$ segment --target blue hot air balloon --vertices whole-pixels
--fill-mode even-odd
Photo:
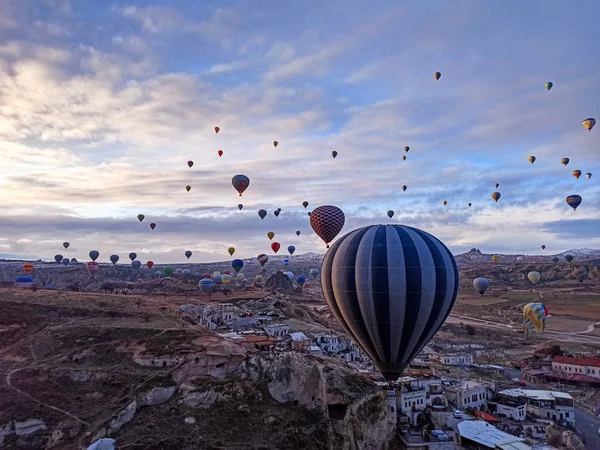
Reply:
[[[141,262],[138,260],[134,260],[133,262],[132,260],[131,266],[135,269],[139,269],[141,266]]]
[[[370,358],[377,369],[390,381],[398,378],[404,370],[440,328],[448,316],[456,300],[459,283],[459,274],[455,259],[445,245],[435,237],[419,229],[395,224],[367,226],[348,233],[333,244],[322,261],[321,283],[325,298],[332,313],[345,330]]]
[[[290,263],[289,259],[284,259],[283,261],[285,266],[289,265],[289,261]]]
[[[114,254],[109,257],[111,258],[109,258],[112,263],[115,264],[119,261],[119,256],[115,254]]]
[[[291,245],[287,247],[287,249],[291,256],[292,254],[293,256],[293,252],[294,253],[296,249],[295,250],[295,246]]]
[[[306,280],[305,276],[301,275],[296,280],[298,285],[303,286],[303,285],[306,281]]]
[[[222,282],[222,274],[218,273],[212,275],[212,280],[213,280],[215,284],[220,285]]]
[[[199,285],[199,289],[204,293],[210,293],[213,289],[215,284],[213,280],[209,278],[204,278],[200,280]]]
[[[58,254],[54,256],[54,259],[56,263],[61,263],[64,258],[63,255]]]
[[[582,201],[582,197],[574,194],[575,195],[569,195],[566,199],[567,204],[572,207],[574,211],[575,211]]]
[[[185,250],[185,255],[187,259],[190,259],[191,255],[192,257],[192,252],[188,250],[186,252]]]
[[[96,261],[96,260],[99,256],[99,252],[95,250],[93,250],[89,252],[89,256],[92,261]]]
[[[236,272],[237,274],[243,268],[244,264],[243,260],[239,259],[236,259],[232,261],[231,265],[232,267]]]
[[[287,271],[282,273],[291,281],[294,279],[294,275],[293,272]]]
[[[191,275],[191,270],[189,269],[183,269],[182,274],[183,277],[186,278],[190,277]]]
[[[70,260],[69,258],[65,258],[61,261],[64,266],[65,266],[69,265],[71,261]]]
[[[132,252],[128,254],[129,257],[132,262],[136,259],[137,255],[135,252]]]
[[[32,286],[33,284],[33,280],[31,276],[27,275],[28,276],[20,276],[16,278],[15,282],[15,286],[23,288],[28,288]]]

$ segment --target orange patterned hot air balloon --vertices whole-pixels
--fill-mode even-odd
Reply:
[[[30,274],[33,270],[34,268],[33,264],[29,263],[25,263],[23,266],[23,269],[26,274]]]

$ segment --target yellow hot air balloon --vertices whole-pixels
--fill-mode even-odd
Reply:
[[[572,173],[574,177],[578,179],[581,175],[583,173],[579,170],[574,170]]]
[[[593,118],[586,118],[582,123],[585,128],[589,131],[591,132],[592,128],[595,126],[596,122],[597,121]]]
[[[233,255],[235,252],[235,248],[233,247],[229,247],[228,251],[231,256],[233,256]]]
[[[268,233],[267,231],[267,237],[270,239],[268,240],[272,240],[275,235],[275,233],[271,231],[269,231]]]
[[[539,272],[535,271],[530,271],[527,276],[529,280],[530,280],[533,285],[537,284],[541,278],[541,274]]]
[[[494,262],[498,262],[499,261],[499,257],[497,255],[493,255],[495,256],[492,256],[491,260]]]
[[[529,156],[529,158],[528,159],[531,164],[532,164],[536,161],[536,157],[534,156]]]

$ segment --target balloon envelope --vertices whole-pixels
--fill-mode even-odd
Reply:
[[[233,186],[239,194],[239,196],[242,196],[242,193],[246,190],[249,185],[250,181],[248,177],[244,175],[240,174],[236,175],[232,178],[232,184]]]
[[[132,262],[133,261],[136,259],[137,255],[136,253],[132,252],[131,253],[130,252],[128,256]]]
[[[215,284],[213,280],[209,278],[204,278],[200,280],[199,285],[199,289],[204,293],[208,293],[212,291],[214,287],[214,283]]]
[[[536,271],[530,271],[527,276],[530,281],[534,284],[537,284],[539,281],[541,277],[540,273]]]
[[[293,252],[294,253],[296,249],[295,250],[295,246],[291,245],[287,247],[287,249],[291,256],[292,254],[293,256]]]
[[[192,252],[188,250],[189,251],[185,251],[185,255],[187,259],[190,259],[191,255],[192,257]]]
[[[89,252],[89,256],[92,261],[96,261],[96,260],[99,256],[99,252],[95,250]]]
[[[479,293],[482,296],[489,287],[490,283],[488,279],[480,277],[481,278],[476,278],[473,282],[473,286]]]
[[[63,255],[58,254],[54,256],[54,258],[55,262],[60,263],[64,259]]]
[[[135,269],[137,269],[141,267],[141,262],[139,260],[135,260],[131,262],[131,266]]]
[[[582,197],[578,195],[569,195],[566,199],[567,204],[572,207],[574,211],[575,211],[582,201]]]
[[[119,256],[115,254],[114,254],[109,257],[109,258],[112,263],[115,264],[119,261]]]
[[[231,265],[232,267],[236,272],[237,274],[243,268],[244,264],[243,260],[239,259],[236,259],[232,261]]]
[[[262,209],[258,211],[258,214],[261,219],[264,219],[266,217],[267,213],[267,211],[263,209]]]
[[[429,341],[443,324],[455,303],[459,284],[459,273],[454,257],[444,244],[432,235],[415,228],[399,225],[374,225],[354,230],[337,240],[323,258],[321,282],[325,298],[333,315],[346,331],[370,358],[377,369],[389,380],[395,380]]]
[[[325,205],[315,208],[310,216],[310,222],[311,226],[317,235],[328,245],[339,233],[345,224],[345,216],[342,210],[337,207],[330,205]]]

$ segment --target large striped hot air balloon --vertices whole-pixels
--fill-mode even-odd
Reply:
[[[523,323],[522,327],[524,332],[528,334],[533,333],[540,333],[544,331],[547,313],[547,309],[543,303],[530,303],[525,305],[523,309]]]
[[[429,341],[445,321],[455,302],[459,284],[459,274],[455,260],[450,251],[434,236],[415,228],[399,225],[374,225],[354,230],[337,240],[323,258],[321,283],[325,298],[333,315],[370,358],[377,369],[389,380],[395,380]]]

